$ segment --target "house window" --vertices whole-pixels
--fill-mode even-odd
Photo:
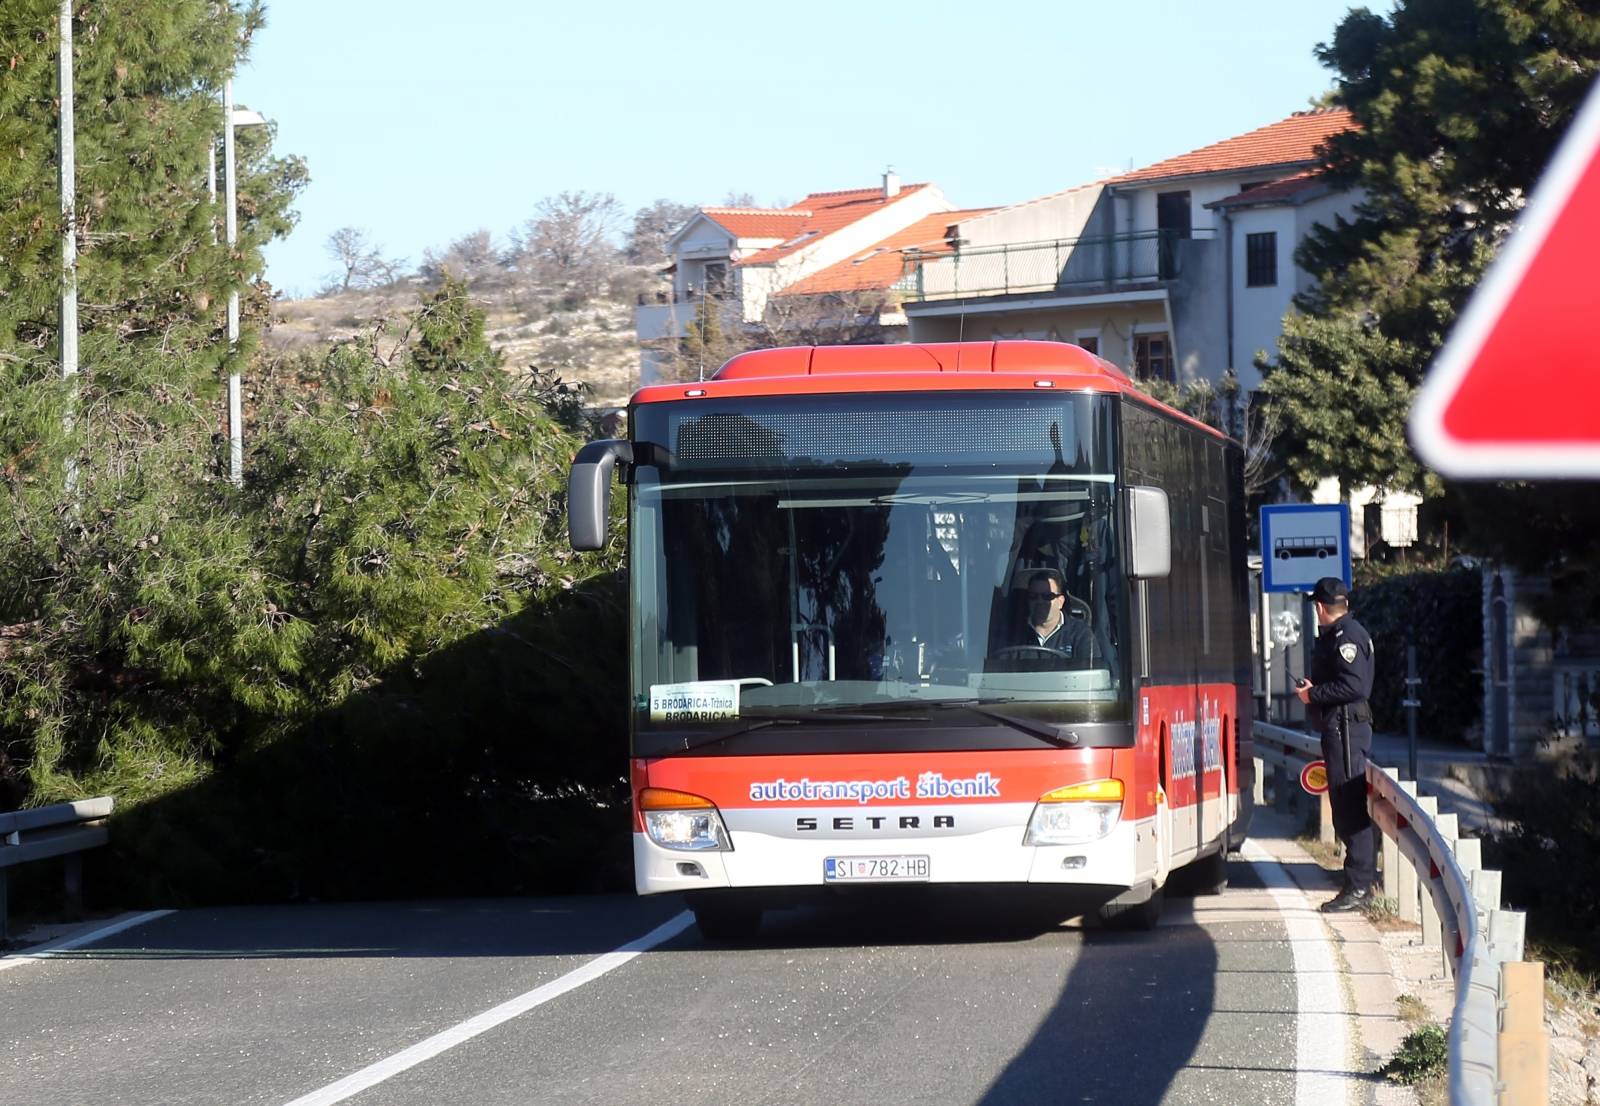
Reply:
[[[1192,234],[1192,212],[1190,191],[1157,193],[1158,255],[1158,277],[1162,280],[1169,280],[1177,277],[1179,262],[1179,242],[1190,238]]]
[[[1099,355],[1100,351],[1099,342],[1099,331],[1081,332],[1075,334],[1074,341],[1079,347],[1092,354]]]
[[[709,262],[704,265],[703,278],[703,290],[707,296],[719,296],[727,292],[727,264],[723,262]]]
[[[1246,234],[1246,286],[1252,287],[1275,286],[1277,282],[1276,232],[1271,232]]]
[[[1141,380],[1157,379],[1171,382],[1173,378],[1173,366],[1168,336],[1164,332],[1134,335],[1134,352],[1135,374]]]

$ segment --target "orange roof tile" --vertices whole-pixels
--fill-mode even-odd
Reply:
[[[948,252],[951,248],[945,236],[952,225],[997,209],[983,208],[935,213],[906,227],[852,258],[836,263],[782,289],[777,295],[807,295],[887,289],[903,276],[903,250],[915,248],[928,253]]]
[[[1204,205],[1209,208],[1232,208],[1262,204],[1287,203],[1304,194],[1328,190],[1328,186],[1319,172],[1309,171],[1292,175],[1233,194]]]
[[[699,211],[738,238],[773,239],[785,240],[795,233],[803,221],[813,215],[810,210],[799,207],[784,209],[729,208],[701,207]]]
[[[925,183],[902,185],[896,196],[885,199],[881,188],[876,187],[841,191],[811,193],[789,210],[803,209],[810,212],[810,217],[803,221],[784,242],[757,252],[741,260],[740,265],[760,265],[771,264],[824,236],[888,206],[926,187]]]
[[[1108,183],[1122,184],[1176,177],[1314,162],[1318,160],[1318,148],[1331,136],[1356,127],[1350,112],[1342,108],[1300,112],[1280,121],[1244,134],[1111,178]]]

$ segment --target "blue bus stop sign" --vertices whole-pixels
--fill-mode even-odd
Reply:
[[[1333,576],[1341,579],[1348,587],[1351,583],[1351,560],[1349,547],[1350,517],[1348,504],[1285,504],[1262,506],[1260,520],[1263,589],[1270,592],[1307,592],[1323,577]]]

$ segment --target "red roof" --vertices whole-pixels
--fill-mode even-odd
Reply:
[[[845,227],[926,187],[925,183],[903,185],[895,196],[886,198],[881,188],[876,187],[843,191],[812,193],[787,210],[808,213],[785,241],[742,259],[741,265],[759,265],[770,264],[814,242],[819,238]]]
[[[797,232],[805,220],[811,217],[812,212],[803,208],[775,209],[701,207],[700,212],[738,238],[777,239],[786,240]]]
[[[1318,148],[1332,135],[1356,128],[1351,113],[1343,108],[1299,112],[1283,120],[1244,134],[1111,178],[1109,184],[1122,184],[1193,175],[1312,163],[1319,160]]]
[[[1209,208],[1233,208],[1264,204],[1288,203],[1303,195],[1328,191],[1328,187],[1320,173],[1312,171],[1296,174],[1231,195],[1205,205]]]
[[[945,238],[953,225],[996,209],[984,208],[934,213],[906,227],[852,258],[836,263],[782,289],[778,295],[812,295],[841,292],[887,289],[903,276],[903,250],[915,248],[925,253],[950,252],[952,248]]]

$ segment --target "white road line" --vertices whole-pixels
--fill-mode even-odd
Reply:
[[[692,914],[685,910],[643,936],[595,959],[552,981],[488,1010],[322,1088],[292,1101],[286,1106],[330,1106],[355,1095],[532,1009],[600,977],[644,952],[676,936],[693,922]]]
[[[1284,920],[1293,957],[1297,999],[1296,1089],[1295,1106],[1322,1106],[1349,1102],[1349,1091],[1355,1084],[1349,1074],[1346,1011],[1339,970],[1329,936],[1317,910],[1280,862],[1253,840],[1246,840],[1240,853],[1253,864]]]
[[[173,910],[155,910],[131,916],[125,916],[108,925],[84,934],[34,950],[13,954],[0,959],[0,971],[6,970],[41,960],[53,958],[56,954],[83,946],[124,931],[133,927],[173,913]]]

